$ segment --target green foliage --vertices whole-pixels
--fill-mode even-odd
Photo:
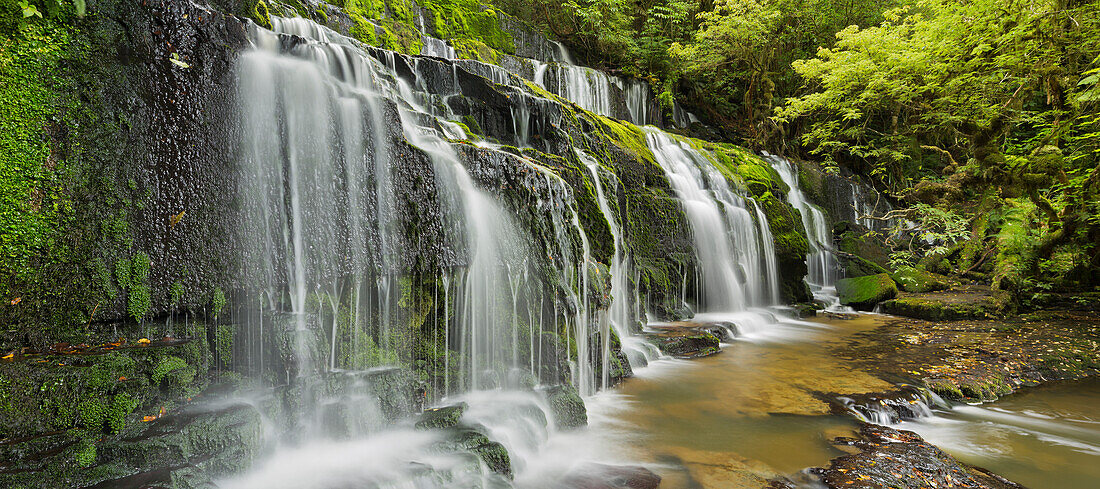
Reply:
[[[189,368],[187,362],[182,358],[175,356],[166,356],[160,360],[154,369],[151,375],[151,380],[154,385],[160,385],[162,381],[172,373],[182,370],[186,370]],[[192,369],[192,376],[194,371]]]
[[[132,272],[131,261],[128,259],[120,259],[115,264],[115,278],[119,287],[125,290],[126,289],[130,288],[131,284]]]
[[[139,401],[126,392],[122,392],[115,395],[111,403],[111,406],[107,414],[107,427],[111,433],[119,433],[125,428],[126,422],[126,417],[130,415],[139,405]]]
[[[969,223],[966,218],[951,210],[940,209],[924,204],[916,204],[910,208],[912,219],[918,222],[919,239],[932,244],[927,254],[945,254],[953,245],[969,236]]]
[[[184,289],[182,283],[177,281],[173,283],[170,289],[170,300],[173,307],[178,307],[182,299],[184,293]]]
[[[150,309],[152,304],[149,286],[145,284],[132,285],[129,291],[127,298],[127,311],[131,318],[139,322],[144,318]]]
[[[222,325],[217,327],[215,338],[215,350],[217,358],[220,362],[222,367],[228,367],[232,364],[233,345],[234,341],[235,327],[231,325]]]
[[[220,287],[215,287],[212,297],[213,316],[217,318],[227,304],[227,299],[224,292]]]
[[[92,439],[86,438],[82,438],[80,442],[76,445],[74,458],[78,466],[83,467],[89,467],[95,462],[97,455],[96,445]]]
[[[102,401],[96,398],[92,398],[81,402],[77,407],[80,417],[81,425],[89,430],[100,430],[103,426],[105,420],[108,414],[108,408]]]

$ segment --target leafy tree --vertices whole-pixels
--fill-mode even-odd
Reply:
[[[1100,187],[1100,172],[1097,168],[1096,66],[1100,45],[1100,6],[1079,0],[920,0],[913,6],[888,11],[880,26],[842,29],[835,47],[821,49],[814,58],[793,63],[794,70],[804,78],[809,93],[788,99],[773,118],[779,123],[803,125],[800,143],[830,164],[867,171],[889,189],[914,201],[944,206],[969,204],[972,217],[989,211],[1005,199],[1027,198],[1042,218],[1029,225],[1039,230],[1036,254],[1050,253],[1055,247],[1073,243],[1092,254],[1092,262],[1100,264],[1095,196]],[[995,196],[981,199],[969,198],[995,188]]]

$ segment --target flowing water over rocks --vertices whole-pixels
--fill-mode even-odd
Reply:
[[[346,34],[367,29],[394,42],[389,28],[324,4],[315,20],[265,15],[263,26],[194,3],[152,2],[151,40],[170,76],[152,78],[146,90],[174,109],[159,114],[197,132],[207,114],[220,118],[200,155],[209,181],[186,194],[205,206],[183,206],[172,193],[195,182],[166,151],[155,191],[143,179],[120,182],[138,202],[134,228],[124,259],[89,264],[112,292],[95,345],[59,343],[50,351],[19,350],[6,356],[1,407],[17,429],[0,431],[0,479],[16,487],[135,487],[617,488],[761,486],[846,453],[827,439],[855,433],[858,419],[902,425],[963,417],[1018,420],[1018,414],[957,408],[931,418],[934,395],[922,389],[900,391],[857,359],[834,354],[880,324],[878,315],[812,323],[789,318],[783,303],[809,302],[803,275],[815,297],[837,309],[830,289],[840,275],[830,220],[881,229],[868,215],[885,207],[877,194],[846,180],[830,187],[829,207],[792,161],[666,132],[662,127],[697,127],[698,119],[678,105],[661,107],[648,83],[578,65],[566,48],[497,16],[519,42],[511,54],[479,51],[442,35],[436,12],[413,4],[417,33],[397,39],[418,56],[372,47]],[[1075,440],[1054,428],[1042,432],[1072,449],[1094,449],[1090,432]],[[184,238],[194,243],[217,242],[200,261],[176,249]],[[151,138],[177,150],[199,146],[184,134]],[[1002,383],[956,388],[982,398],[1001,393]],[[198,103],[204,81],[213,81],[218,108]],[[201,55],[183,52],[198,39],[210,39]],[[114,329],[129,314],[138,324]],[[192,278],[186,267],[201,262],[202,270]],[[207,268],[220,261],[219,278]]]

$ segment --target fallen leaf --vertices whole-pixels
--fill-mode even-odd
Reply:
[[[186,213],[186,210],[185,210],[175,215],[171,216],[170,221],[170,228],[174,228],[174,226],[180,222]]]

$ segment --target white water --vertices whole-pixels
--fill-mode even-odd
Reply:
[[[800,212],[804,228],[806,230],[810,251],[806,258],[808,271],[806,281],[816,299],[825,302],[829,310],[843,310],[836,293],[835,282],[840,276],[841,271],[833,250],[833,242],[828,220],[821,209],[807,200],[801,189],[797,172],[793,162],[781,157],[765,153],[764,157],[778,173],[782,179],[790,188],[787,194],[788,202]]]
[[[447,344],[457,346],[457,358],[446,352],[447,364],[460,365],[465,387],[494,387],[518,369],[534,373],[541,355],[542,305],[537,279],[526,282],[522,311],[519,285],[512,282],[531,267],[527,242],[510,215],[496,199],[477,187],[448,138],[464,138],[462,128],[448,120],[445,104],[431,103],[458,87],[426,87],[421,76],[414,87],[391,75],[397,60],[392,52],[380,62],[368,56],[352,41],[304,19],[273,19],[277,31],[307,39],[283,53],[276,35],[257,28],[253,34],[257,48],[242,55],[240,63],[244,166],[248,171],[241,190],[249,203],[245,232],[258,239],[251,253],[258,284],[268,290],[269,308],[286,309],[295,320],[298,339],[296,350],[299,376],[309,375],[323,365],[330,370],[346,364],[340,359],[361,357],[361,351],[341,351],[337,344],[341,328],[374,329],[373,344],[393,351],[399,357],[410,354],[412,346],[398,328],[403,316],[397,301],[410,280],[399,269],[403,251],[410,245],[396,228],[400,210],[393,179],[392,141],[385,136],[384,110],[395,105],[402,138],[422,151],[430,161],[445,222],[454,224],[447,236],[465,256],[465,265],[455,273],[440,271],[446,284],[442,299],[453,301],[454,315],[446,317]],[[574,380],[584,393],[594,391],[588,348],[589,315],[585,292],[588,288],[587,244],[566,184],[555,176],[546,183],[557,203],[552,213],[557,234],[575,236],[561,239],[558,254],[567,258],[558,270],[572,289],[574,308],[561,314],[578,338]],[[538,330],[517,334],[517,321],[538,319]],[[370,326],[370,310],[374,309],[379,322]],[[338,318],[350,316],[350,326],[337,323]],[[422,60],[413,59],[412,68],[419,72]],[[369,249],[370,236],[376,237],[377,249]],[[463,389],[447,378],[445,386]],[[580,257],[572,258],[574,248],[581,248]],[[276,300],[285,296],[289,305]]]
[[[774,256],[774,239],[764,219],[758,223],[753,214],[760,215],[754,202],[733,192],[725,178],[706,155],[688,144],[654,128],[646,127],[646,143],[664,170],[674,191],[682,203],[691,226],[699,262],[697,271],[700,281],[697,303],[701,311],[714,312],[730,312],[745,311],[749,306],[761,307],[778,303],[778,273]]]
[[[571,381],[583,395],[592,395],[609,380],[594,378],[596,356],[607,366],[610,328],[615,328],[632,363],[656,358],[653,348],[630,332],[642,305],[630,292],[631,261],[595,160],[585,160],[613,239],[611,307],[606,318],[596,317],[589,304],[592,258],[569,185],[551,170],[528,163],[546,182],[536,204],[551,236],[552,277],[541,276],[530,245],[506,204],[484,190],[467,169],[463,154],[450,140],[466,136],[443,100],[458,93],[454,64],[422,58],[401,59],[416,75],[414,85],[396,75],[399,55],[383,51],[372,57],[355,42],[303,19],[272,19],[276,32],[297,35],[294,42],[258,28],[251,33],[256,48],[243,54],[239,65],[245,236],[251,237],[248,268],[267,299],[253,328],[262,348],[264,334],[276,334],[266,316],[288,317],[293,325],[292,360],[297,378],[285,382],[301,387],[300,433],[252,472],[227,483],[229,487],[339,487],[356,484],[383,487],[493,487],[509,484],[468,454],[435,455],[439,434],[383,425],[378,410],[362,409],[367,419],[342,436],[331,437],[320,407],[340,401],[324,396],[319,374],[404,361],[415,354],[406,329],[421,298],[409,296],[411,281],[404,258],[416,247],[399,227],[411,209],[397,188],[405,173],[397,156],[415,147],[432,174],[446,244],[458,255],[455,264],[436,271],[432,303],[442,300],[442,325],[436,324],[434,352],[445,364],[440,393],[471,404],[464,421],[478,424],[509,449],[520,487],[549,487],[546,475],[566,473],[584,457],[597,457],[590,444],[569,448],[574,435],[559,433],[549,420],[545,401],[530,391],[501,390],[564,375],[545,371],[543,335],[563,334],[576,350],[566,349]],[[776,322],[767,311],[749,310],[778,302],[777,275],[771,233],[756,202],[736,194],[704,154],[652,128],[646,135],[688,209],[701,262],[698,304],[705,310],[719,313],[745,338],[762,333],[761,324]],[[578,89],[583,83],[612,84],[605,74],[573,66],[585,77],[571,88],[580,99],[610,113],[608,97]],[[524,103],[513,107],[514,129],[522,143],[528,142]],[[488,69],[494,82],[509,82],[506,71]],[[647,117],[643,104],[630,109],[632,117]],[[371,399],[351,397],[357,404],[369,407]],[[423,71],[436,70],[432,87]],[[548,290],[547,283],[563,284],[563,290]],[[599,336],[600,351],[594,351],[593,332]]]
[[[436,38],[425,35],[422,38],[422,47],[420,55],[437,57],[447,59],[454,59],[457,57],[454,48],[441,39]]]
[[[611,278],[611,304],[609,312],[610,326],[614,328],[632,368],[644,367],[648,362],[659,357],[659,352],[654,345],[636,336],[632,330],[632,325],[638,320],[629,287],[629,279],[631,267],[629,254],[625,246],[617,216],[611,207],[605,192],[598,162],[590,154],[578,149],[576,154],[589,170],[596,192],[597,202],[601,212],[606,219],[613,242],[613,254],[610,266]],[[605,367],[604,386],[606,388],[608,381]],[[607,344],[608,338],[604,335],[602,344]],[[608,365],[608,360],[605,356],[603,365]],[[617,182],[612,172],[611,180]]]

